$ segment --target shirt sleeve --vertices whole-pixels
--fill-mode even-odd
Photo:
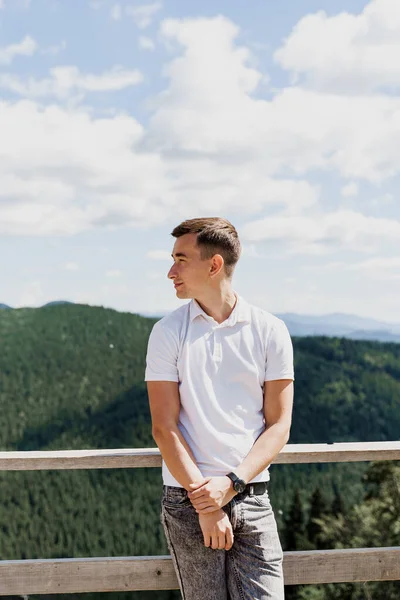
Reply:
[[[277,319],[276,323],[273,324],[269,334],[267,344],[265,376],[265,381],[269,381],[281,379],[290,379],[294,380],[293,347],[290,335],[286,325],[281,319]]]
[[[146,360],[145,381],[168,381],[179,382],[177,363],[178,353],[178,346],[177,339],[173,332],[167,328],[159,321],[154,325],[149,337]]]

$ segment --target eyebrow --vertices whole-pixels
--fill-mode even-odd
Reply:
[[[187,255],[181,252],[179,252],[175,254],[175,257],[181,257],[188,258]],[[174,254],[171,254],[171,257],[174,258]]]

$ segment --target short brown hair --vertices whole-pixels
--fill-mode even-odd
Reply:
[[[207,218],[197,218],[184,221],[172,230],[171,236],[178,238],[189,233],[197,233],[197,245],[200,249],[201,257],[204,260],[209,259],[216,254],[220,254],[224,260],[225,271],[228,278],[232,278],[234,268],[240,257],[241,251],[241,246],[238,234],[235,228],[228,220],[218,217],[211,217]]]

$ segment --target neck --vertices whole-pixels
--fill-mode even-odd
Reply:
[[[236,295],[232,288],[230,283],[217,290],[212,290],[203,296],[195,299],[205,313],[213,318],[216,322],[221,323],[229,317],[235,307],[236,301]]]

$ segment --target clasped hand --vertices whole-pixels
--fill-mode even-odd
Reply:
[[[213,549],[228,550],[232,548],[234,538],[231,524],[227,514],[223,511],[221,507],[228,503],[236,493],[232,488],[231,481],[227,476],[220,477],[208,477],[201,481],[191,484],[188,495],[199,516],[199,521],[204,540],[204,545]]]
[[[237,494],[233,489],[231,480],[226,476],[217,476],[215,477],[209,477],[200,482],[196,482],[190,485],[191,491],[188,492],[189,499],[199,515],[211,513],[219,509],[230,502],[230,500]]]

